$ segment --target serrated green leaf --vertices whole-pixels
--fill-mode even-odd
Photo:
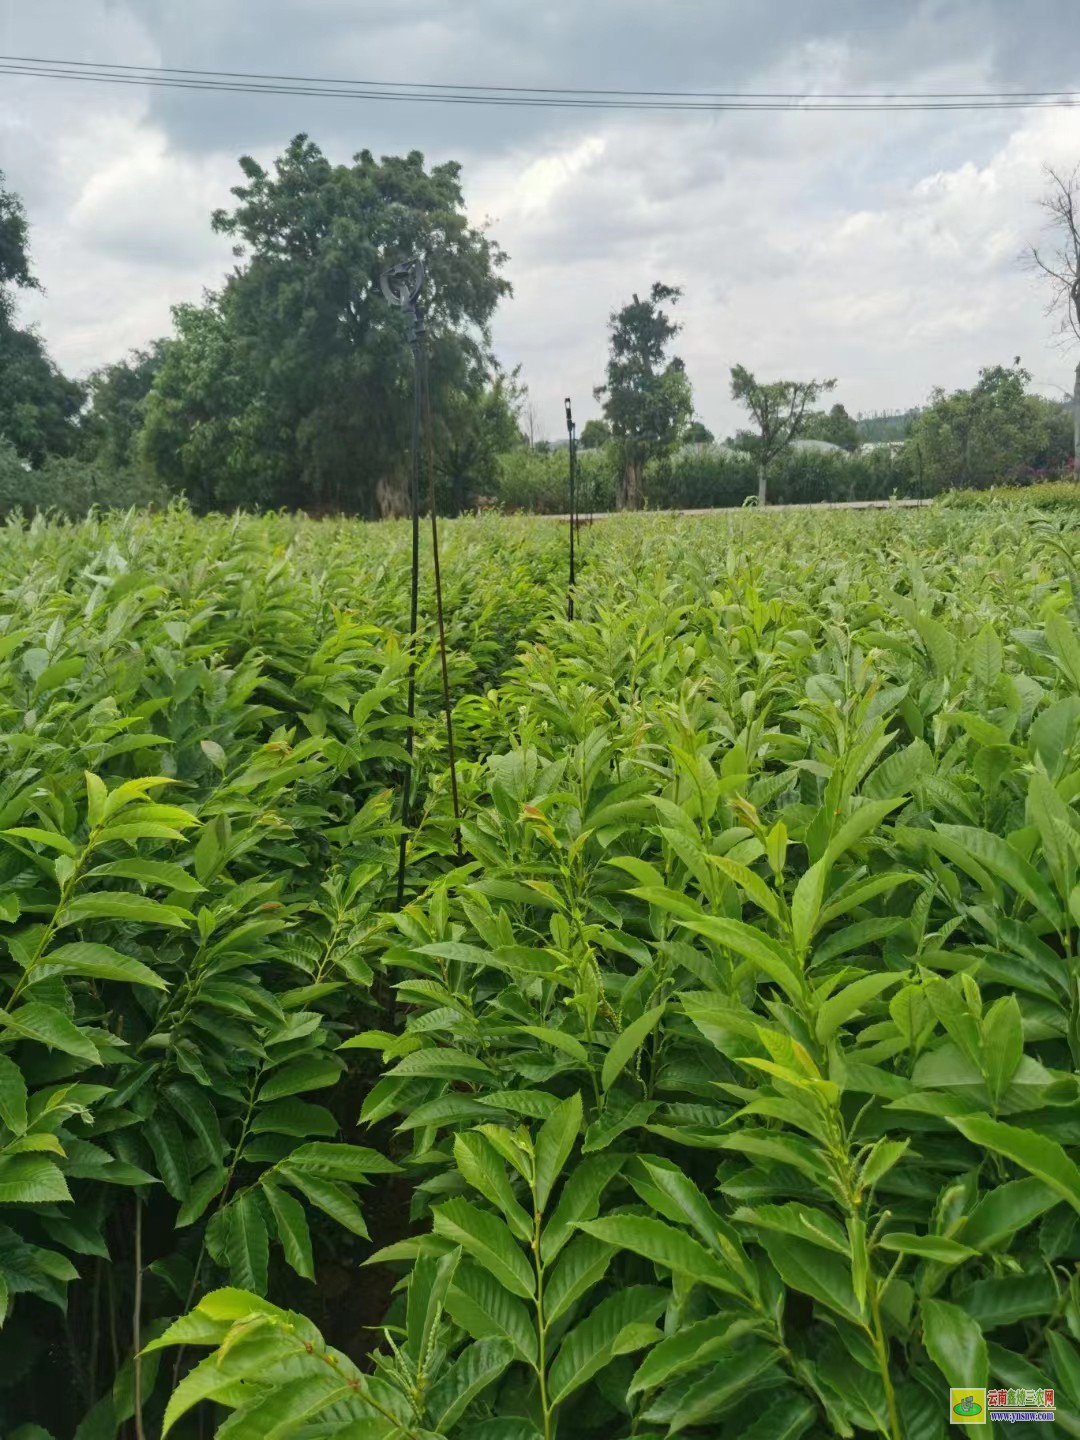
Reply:
[[[979,1253],[970,1247],[943,1236],[926,1234],[920,1235],[897,1231],[883,1235],[877,1242],[882,1249],[898,1253],[913,1255],[947,1265],[959,1265]]]
[[[207,1207],[222,1191],[228,1178],[228,1172],[223,1166],[215,1166],[195,1178],[191,1185],[178,1213],[175,1225],[177,1229],[182,1229],[198,1220],[204,1213]]]
[[[977,1323],[960,1307],[940,1300],[928,1299],[921,1306],[924,1345],[931,1359],[945,1377],[946,1386],[986,1388],[989,1368],[986,1342]]]
[[[22,1135],[27,1127],[27,1088],[22,1072],[16,1063],[5,1055],[0,1055],[0,1122],[16,1135]]]
[[[63,908],[57,920],[57,929],[97,919],[112,920],[158,926],[175,929],[186,929],[194,917],[186,910],[166,905],[147,896],[116,891],[85,894],[78,895]]]
[[[0,1156],[0,1204],[37,1204],[70,1201],[72,1198],[62,1173],[54,1162],[40,1155],[28,1155]]]
[[[495,1147],[483,1133],[475,1131],[459,1133],[454,1137],[454,1157],[458,1170],[468,1183],[501,1212],[518,1238],[528,1242],[532,1240],[533,1226],[529,1216],[515,1197],[504,1162]]]
[[[162,990],[166,988],[165,982],[143,963],[104,944],[78,941],[64,944],[49,951],[39,962],[43,972],[86,977],[144,985]]]
[[[336,1083],[342,1073],[342,1063],[326,1054],[307,1055],[272,1072],[261,1088],[257,1098],[260,1105],[276,1100],[330,1086]]]
[[[558,1321],[567,1310],[581,1299],[603,1278],[615,1253],[615,1248],[591,1237],[583,1234],[575,1237],[562,1251],[545,1280],[544,1307],[545,1322],[550,1325]]]
[[[277,1177],[281,1184],[287,1184],[301,1192],[309,1202],[329,1216],[345,1229],[365,1239],[370,1238],[367,1226],[354,1194],[347,1186],[306,1172],[294,1171],[286,1163],[278,1166]]]
[[[580,1223],[577,1228],[609,1245],[628,1250],[679,1275],[728,1293],[740,1294],[727,1268],[700,1243],[684,1232],[660,1220],[644,1216],[618,1215]]]
[[[535,1293],[536,1283],[532,1268],[504,1222],[495,1215],[481,1210],[470,1202],[459,1198],[435,1207],[433,1213],[435,1233],[460,1246],[485,1268],[511,1293],[529,1300]]]
[[[826,1046],[846,1022],[860,1013],[864,1008],[885,991],[901,981],[903,977],[899,975],[877,973],[863,976],[836,992],[818,1005],[815,1023],[815,1030],[819,1043]]]
[[[310,1233],[304,1208],[293,1196],[273,1185],[265,1176],[261,1183],[261,1189],[269,1205],[277,1235],[287,1262],[294,1271],[304,1279],[314,1280],[314,1266]]]
[[[564,1184],[556,1207],[547,1220],[541,1235],[541,1255],[545,1265],[550,1265],[574,1234],[574,1227],[578,1221],[594,1219],[598,1212],[601,1196],[608,1185],[621,1170],[625,1159],[618,1154],[602,1153],[583,1158],[569,1174]]]
[[[628,1395],[654,1390],[683,1373],[727,1353],[752,1327],[751,1321],[724,1313],[684,1326],[652,1348],[635,1373],[629,1387]]]
[[[440,1434],[449,1430],[480,1395],[502,1375],[514,1357],[514,1348],[506,1341],[499,1339],[484,1339],[466,1347],[432,1388],[428,1398],[428,1409],[436,1429]]]
[[[581,1129],[583,1110],[581,1095],[576,1093],[561,1103],[542,1126],[536,1136],[534,1147],[535,1161],[535,1194],[537,1211],[542,1214],[555,1184],[560,1179]]]
[[[1050,1187],[1080,1213],[1080,1169],[1057,1142],[1030,1130],[996,1121],[982,1115],[949,1116],[948,1121],[974,1145],[1001,1155],[1023,1168]]]
[[[655,1286],[632,1286],[617,1292],[604,1300],[564,1338],[550,1369],[548,1383],[552,1406],[560,1404],[608,1364],[615,1353],[620,1337],[630,1327],[650,1324],[663,1310],[668,1300],[668,1292]]]
[[[459,1266],[447,1296],[446,1307],[454,1322],[476,1339],[503,1338],[509,1341],[527,1364],[535,1364],[537,1353],[537,1336],[529,1310],[520,1299],[506,1290],[495,1276],[481,1266],[466,1263]]]
[[[312,1136],[333,1137],[338,1131],[338,1124],[331,1112],[325,1107],[291,1097],[258,1106],[250,1129],[253,1134],[271,1133],[303,1138]]]
[[[30,1001],[11,1011],[0,1010],[0,1026],[22,1037],[95,1064],[100,1063],[100,1055],[92,1040],[59,1010],[41,1001]]]
[[[265,1222],[252,1192],[245,1192],[232,1201],[225,1212],[225,1252],[231,1279],[234,1285],[257,1294],[264,1294],[267,1286],[268,1254],[268,1236]]]
[[[604,1091],[609,1090],[652,1031],[656,1028],[663,1016],[665,1007],[661,1005],[646,1012],[630,1024],[615,1038],[604,1060],[601,1075],[601,1083]]]

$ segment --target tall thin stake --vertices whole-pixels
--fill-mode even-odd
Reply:
[[[412,344],[414,360],[414,399],[411,444],[411,562],[408,683],[407,690],[407,721],[405,748],[408,759],[403,775],[401,812],[402,834],[400,839],[396,897],[396,908],[401,909],[404,899],[408,830],[411,822],[412,778],[414,746],[419,574],[420,496],[420,446],[422,403],[420,374],[423,327],[422,317],[414,302],[412,310]]]
[[[391,267],[380,276],[380,284],[387,301],[404,312],[409,320],[414,366],[414,398],[411,443],[411,499],[412,545],[410,597],[409,659],[405,748],[408,759],[402,783],[401,836],[399,851],[396,898],[397,909],[404,905],[408,836],[412,815],[412,777],[414,750],[418,614],[421,451],[421,432],[426,429],[435,593],[444,708],[446,719],[448,749],[457,856],[461,858],[460,818],[452,714],[447,665],[435,498],[433,446],[424,321],[419,299],[425,276],[423,260],[415,259]]]
[[[568,436],[569,468],[569,558],[568,618],[571,622],[574,618],[574,591],[576,580],[575,568],[576,500],[576,461],[575,426],[572,415],[571,400],[567,397],[564,401]]]
[[[422,368],[429,502],[431,525],[434,585],[441,671],[442,695],[445,718],[452,803],[455,825],[454,837],[456,857],[459,863],[463,860],[452,704],[449,686],[438,536],[432,418],[431,412],[428,361],[426,349],[419,352]]]

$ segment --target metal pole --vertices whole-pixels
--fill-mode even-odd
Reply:
[[[399,910],[404,902],[407,846],[411,815],[416,679],[416,660],[418,617],[420,507],[420,448],[422,405],[422,368],[421,349],[424,332],[422,314],[414,301],[408,312],[412,326],[411,343],[414,367],[414,399],[411,442],[411,563],[407,716],[405,747],[408,758],[403,777],[401,816],[403,830],[400,840],[396,895],[396,905]]]
[[[456,768],[456,752],[446,650],[440,557],[439,553],[432,423],[431,414],[428,357],[425,349],[420,350],[423,398],[433,563],[433,569],[443,702],[445,721],[452,806],[455,824],[454,840],[456,857],[460,864],[463,860],[459,797]]]
[[[570,398],[564,400],[568,437],[569,461],[569,522],[570,532],[569,557],[568,619],[572,621],[574,617],[575,559],[575,536],[576,526],[575,503],[576,476],[575,431]]]
[[[421,437],[426,416],[428,473],[430,497],[435,595],[452,798],[455,823],[455,848],[460,862],[461,854],[460,820],[452,714],[447,666],[435,499],[434,472],[424,319],[419,299],[425,277],[424,261],[415,259],[392,266],[380,275],[380,285],[387,302],[403,311],[409,322],[409,339],[413,354],[414,398],[411,443],[411,561],[407,721],[405,748],[408,759],[402,783],[401,836],[399,851],[396,896],[398,910],[404,903],[408,832],[411,825],[416,689],[419,571]]]

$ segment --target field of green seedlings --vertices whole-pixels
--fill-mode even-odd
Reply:
[[[140,514],[0,531],[0,1426],[4,1440],[265,1440],[634,1440],[883,1436],[942,1440],[952,1432],[949,1387],[1053,1393],[1059,1431],[1080,1437],[1080,594],[1073,515],[1014,507],[807,516],[627,517],[582,532],[575,622],[565,620],[566,529],[551,522],[486,518],[447,525],[442,556],[464,822],[457,856],[432,627],[423,632],[406,906],[394,909],[407,675],[408,527]]]

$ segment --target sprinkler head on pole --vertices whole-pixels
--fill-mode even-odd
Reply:
[[[417,257],[392,265],[380,274],[380,285],[386,301],[398,308],[408,309],[415,305],[421,291],[425,277],[425,267],[422,259]]]
[[[405,312],[411,322],[413,340],[423,331],[423,322],[418,303],[426,274],[426,266],[421,258],[416,257],[390,266],[380,274],[379,281],[384,297],[390,305]]]

